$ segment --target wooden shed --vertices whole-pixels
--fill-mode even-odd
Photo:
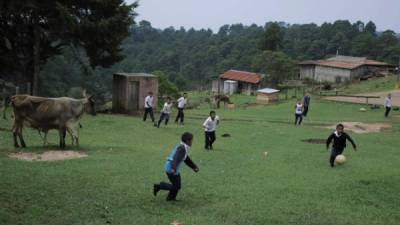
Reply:
[[[157,107],[158,85],[158,77],[154,75],[150,74],[142,73],[117,73],[113,75],[113,97],[112,108],[114,113],[133,113],[139,111],[144,110],[144,100],[149,92],[153,92],[154,99],[153,106],[155,108]]]
[[[270,88],[266,88],[258,90],[257,91],[257,99],[256,99],[258,104],[270,104],[270,103],[278,101],[279,97],[279,90],[274,89]]]

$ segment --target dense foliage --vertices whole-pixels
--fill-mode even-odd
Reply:
[[[56,1],[20,0],[7,1],[0,0],[0,75],[20,84],[32,83],[31,93],[39,94],[39,75],[43,65],[51,58],[61,53],[62,47],[67,46],[84,49],[91,67],[100,66],[107,67],[122,59],[120,44],[129,34],[128,28],[133,24],[134,10],[138,3],[128,5],[122,0],[106,0],[72,1],[60,0]],[[49,77],[42,77],[46,81]]]
[[[123,60],[106,69],[98,67],[89,75],[85,71],[86,65],[90,63],[82,49],[63,48],[63,55],[53,57],[43,69],[41,75],[41,95],[55,96],[69,94],[71,87],[86,85],[93,92],[101,95],[106,99],[110,98],[112,73],[117,72],[145,72],[150,73],[156,71],[163,74],[163,83],[173,82],[179,90],[198,88],[207,86],[213,78],[227,70],[232,69],[251,71],[267,74],[270,82],[275,85],[285,79],[291,79],[297,75],[295,68],[296,63],[301,60],[325,58],[336,54],[362,56],[394,64],[398,63],[400,52],[400,42],[394,31],[377,32],[373,21],[366,24],[362,22],[351,23],[345,20],[340,20],[333,23],[325,23],[321,25],[311,24],[302,24],[268,23],[264,26],[235,24],[222,26],[216,33],[203,29],[199,30],[170,27],[162,30],[152,27],[149,21],[142,21],[130,28],[130,36],[124,40],[121,47],[125,56]]]

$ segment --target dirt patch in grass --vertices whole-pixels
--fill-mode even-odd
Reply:
[[[301,141],[312,144],[326,144],[326,139],[306,139]]]
[[[11,158],[26,161],[59,161],[85,157],[89,156],[86,153],[77,151],[57,151],[53,150],[51,151],[47,151],[40,154],[38,153],[21,152],[15,153],[10,153],[8,156]]]
[[[349,130],[354,132],[355,133],[363,134],[364,133],[377,133],[381,132],[386,129],[388,129],[392,127],[390,124],[382,123],[370,123],[352,122],[342,122],[345,128],[345,130]],[[334,129],[336,128],[336,124],[328,126],[323,126],[323,128]]]

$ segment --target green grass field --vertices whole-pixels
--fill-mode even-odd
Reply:
[[[118,224],[151,225],[170,224],[174,219],[186,225],[268,225],[306,224],[311,225],[400,225],[400,155],[399,151],[400,113],[395,111],[389,119],[384,119],[382,110],[359,112],[359,105],[325,102],[314,99],[309,114],[300,128],[293,125],[293,101],[274,105],[232,110],[225,109],[217,110],[221,120],[214,152],[206,152],[203,148],[203,133],[201,125],[210,110],[204,107],[186,112],[187,121],[183,128],[172,123],[167,127],[158,129],[136,117],[104,115],[93,117],[86,115],[82,121],[83,127],[80,131],[81,150],[89,154],[87,158],[53,162],[28,162],[9,159],[7,153],[18,151],[12,147],[12,133],[0,130],[0,225],[33,225],[37,224],[78,225]],[[334,124],[341,121],[385,122],[393,125],[392,129],[379,133],[357,134],[349,132],[359,146],[359,151],[355,152],[349,147],[345,152],[347,164],[331,169],[328,164],[329,154],[324,145],[304,143],[300,140],[312,138],[325,139],[332,130],[317,127],[326,124]],[[194,145],[190,155],[200,168],[200,172],[196,174],[186,167],[182,169],[183,186],[178,198],[181,202],[171,203],[165,201],[166,193],[161,193],[156,198],[152,194],[152,184],[167,179],[163,171],[165,158],[185,130],[195,133]],[[41,152],[47,149],[56,149],[58,139],[55,131],[50,134],[51,146],[43,150],[40,138],[36,131],[25,129],[25,137],[29,147],[22,151]],[[12,122],[0,120],[0,128],[9,128]],[[220,137],[225,133],[230,133],[230,138]],[[268,158],[263,156],[268,150]]]

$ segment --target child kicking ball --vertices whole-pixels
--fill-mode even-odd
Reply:
[[[332,168],[335,164],[335,160],[338,155],[342,155],[343,152],[346,147],[346,142],[348,139],[351,143],[353,147],[354,151],[356,151],[357,150],[356,145],[352,139],[348,134],[344,132],[344,125],[339,123],[336,127],[336,131],[331,134],[328,138],[326,142],[326,146],[328,150],[330,148],[329,147],[333,139],[333,143],[330,157],[329,161]]]

